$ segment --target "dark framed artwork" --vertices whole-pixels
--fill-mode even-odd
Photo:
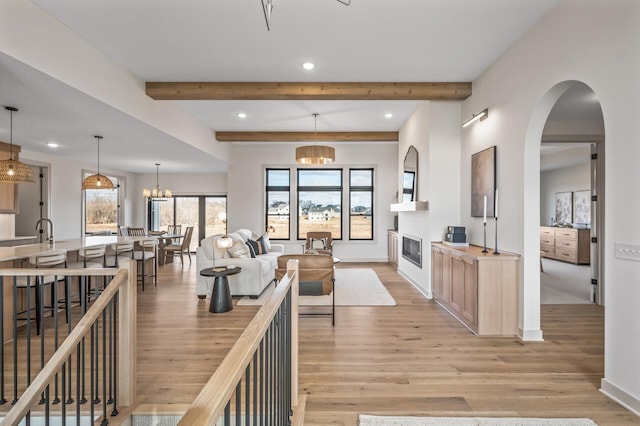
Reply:
[[[560,192],[555,194],[555,219],[556,223],[561,224],[571,224],[573,221],[573,192]]]
[[[487,217],[494,217],[494,198],[496,186],[496,145],[472,155],[471,163],[471,217],[484,217],[484,197],[487,196],[487,209],[486,213]]]

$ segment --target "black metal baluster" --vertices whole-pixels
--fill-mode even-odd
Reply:
[[[254,352],[253,359],[253,426],[257,426],[258,422],[257,417],[259,408],[258,403],[258,397],[257,399],[258,392],[257,388],[258,384],[258,376],[257,372],[258,364],[258,349]]]
[[[17,365],[18,355],[18,351],[17,342],[18,338],[17,333],[17,314],[16,316],[17,308],[17,277],[14,277],[13,282],[13,313],[14,311],[13,320],[13,390],[14,398],[12,402],[12,405],[16,403],[18,399],[17,397],[18,381]],[[27,290],[29,286],[30,278],[31,277],[27,277]]]
[[[242,409],[241,411],[242,398],[241,379],[236,386],[235,393],[236,398],[235,399],[235,403],[236,407],[235,414],[236,420],[235,422],[236,426],[241,426],[241,417]]]
[[[81,389],[81,393],[79,398],[79,404],[84,404],[87,402],[85,389],[86,375],[85,343],[85,337],[81,338],[80,348],[81,356],[80,356],[82,365],[80,366],[82,372],[80,385]],[[83,318],[87,310],[88,294],[87,290],[90,290],[91,280],[89,276],[88,281],[88,285],[86,280],[84,284],[81,288],[81,312]]]
[[[113,300],[109,302],[109,303],[106,309],[108,310],[108,327],[109,325],[108,343],[109,347],[108,348],[109,359],[108,366],[109,388],[109,396],[107,399],[107,404],[113,404],[113,384],[112,380],[113,374],[113,367],[112,363],[113,357],[113,324],[112,320],[113,310]],[[107,358],[103,361],[106,365]],[[105,325],[105,333],[106,331],[106,323]]]
[[[65,362],[62,366],[61,377],[61,381],[62,381],[61,385],[62,399],[64,401],[66,397],[66,373],[67,365]],[[62,403],[61,408],[62,426],[66,426],[66,404]]]
[[[58,308],[57,303],[59,297],[58,292],[58,285],[56,280],[52,285],[52,306],[54,321],[54,351],[57,351],[58,347],[58,332],[59,328],[58,323]],[[59,375],[57,371],[55,375],[54,393],[54,397],[53,404],[57,404],[61,402],[59,395]]]
[[[72,328],[71,298],[71,288],[70,277],[67,275],[64,276],[65,288],[65,305],[67,325],[67,337],[71,334]],[[68,378],[67,385],[68,387],[66,404],[72,404],[74,401],[72,397],[72,358],[71,353],[68,358],[68,366],[67,370]],[[56,276],[54,283],[58,283],[58,276]]]
[[[118,359],[117,352],[117,336],[118,314],[118,295],[116,294],[112,302],[113,306],[113,327],[114,331],[113,338],[113,352],[112,356],[113,368],[113,386],[114,390],[112,416],[117,416],[119,413],[117,407],[117,396],[118,392],[117,383]]]
[[[27,312],[26,348],[27,362],[27,375],[26,382],[27,388],[31,382],[31,292],[31,288],[28,281],[26,302]],[[16,339],[17,341],[17,334]],[[16,399],[17,402],[17,396]]]
[[[224,412],[224,422],[225,426],[230,426],[230,400],[225,407]]]
[[[260,411],[260,425],[264,426],[264,416],[265,412],[264,399],[264,346],[265,340],[264,336],[260,343],[260,355],[259,357],[260,361],[260,365],[259,369],[260,373],[260,403],[259,407]]]
[[[271,335],[271,325],[270,323],[267,333],[265,337],[265,378],[265,413],[264,411],[265,419],[265,426],[270,426],[270,401],[271,379],[270,375],[271,371],[270,367]]]
[[[94,366],[92,369],[92,375],[95,374],[95,378],[94,382],[95,389],[93,392],[93,399],[92,397],[93,404],[98,404],[102,401],[99,396],[99,362],[98,358],[99,354],[99,320],[96,320],[95,325],[95,339],[93,343],[95,345],[95,349],[94,354],[95,360],[91,360],[94,362]],[[98,280],[96,280],[95,292],[96,298],[98,294]]]
[[[45,426],[49,426],[50,422],[50,416],[51,418],[50,411],[51,404],[50,399],[50,387],[48,384],[45,390]]]
[[[275,426],[275,420],[277,415],[276,410],[277,410],[276,397],[277,397],[276,392],[277,379],[276,375],[277,373],[276,369],[277,359],[277,330],[275,317],[271,324],[272,332],[271,363],[271,373],[272,377],[271,386],[271,408],[270,425]]]
[[[106,355],[107,347],[107,325],[106,310],[103,310],[102,315],[102,323],[103,327],[102,340],[102,383],[103,415],[103,420],[101,424],[103,426],[108,425],[107,412],[107,353]]]
[[[4,329],[4,282],[4,275],[0,279],[0,344],[2,344],[2,348],[0,354],[0,373],[1,377],[0,386],[0,405],[4,405],[7,401],[5,397],[5,364]],[[15,310],[14,315],[15,317]]]
[[[292,397],[297,398],[297,395],[292,395],[292,370],[293,366],[292,359],[292,337],[293,339],[292,330],[292,293],[290,288],[286,296],[287,309],[287,315],[286,319],[287,325],[287,344],[286,348],[287,362],[287,377],[286,381],[287,389],[287,395],[289,419],[288,424],[291,424],[291,417],[293,416],[292,405]]]
[[[80,413],[81,390],[81,373],[83,376],[83,372],[81,372],[81,343],[78,343],[76,347],[76,401],[79,401],[76,405],[76,425],[80,426],[80,417],[81,411]],[[80,297],[82,297],[82,290],[80,289],[81,293]]]
[[[274,317],[275,340],[274,351],[274,375],[275,379],[274,386],[274,424],[278,426],[280,425],[280,363],[281,362],[280,357],[280,319],[279,321],[280,307]]]
[[[251,387],[251,364],[249,363],[246,368],[245,375],[245,425],[250,425],[251,415],[250,417]]]
[[[95,359],[94,354],[95,350],[95,346],[94,342],[96,338],[95,333],[96,323],[94,322],[91,327],[90,342],[90,385],[89,383],[90,391],[90,411],[91,419],[95,419],[94,406],[95,405],[94,400],[95,396],[94,391],[94,369],[97,367],[94,363]]]
[[[38,331],[39,336],[40,334],[40,372],[43,368],[45,363],[45,344],[44,309],[44,285],[36,280],[36,284],[35,291],[37,292],[37,296],[40,302],[36,303],[36,307],[40,311],[36,314],[39,315],[40,319],[39,323],[37,323]],[[42,393],[39,403],[41,405],[45,403],[44,393]]]

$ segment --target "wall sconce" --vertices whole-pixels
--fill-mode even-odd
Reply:
[[[488,108],[485,108],[485,109],[476,114],[473,114],[471,118],[464,122],[462,125],[463,128],[468,126],[479,120],[481,121],[485,120],[488,116]]]

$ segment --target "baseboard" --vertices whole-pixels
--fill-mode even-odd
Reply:
[[[427,290],[425,289],[419,285],[411,278],[402,272],[402,271],[398,270],[397,272],[410,283],[423,295],[428,299],[433,299],[433,295],[431,291],[432,290]]]
[[[618,403],[638,416],[640,416],[640,399],[632,395],[603,378],[601,381],[601,385],[600,392]]]
[[[524,330],[520,328],[518,330],[518,336],[521,340],[526,341],[536,342],[540,342],[544,341],[543,337],[543,333],[542,330]]]

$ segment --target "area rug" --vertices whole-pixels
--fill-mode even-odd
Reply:
[[[339,268],[335,270],[335,284],[336,306],[395,306],[396,302],[378,278],[376,274],[372,269],[366,268]],[[330,306],[332,302],[332,295],[327,295],[323,296],[300,296],[299,301],[299,305],[306,306]],[[248,297],[244,297],[238,301],[237,305],[261,305],[270,295],[273,291],[275,285],[271,284],[257,299],[252,299]]]
[[[362,426],[598,426],[592,420],[584,418],[498,418],[474,417],[414,417],[380,416],[367,415],[361,414],[359,417],[359,425]]]

